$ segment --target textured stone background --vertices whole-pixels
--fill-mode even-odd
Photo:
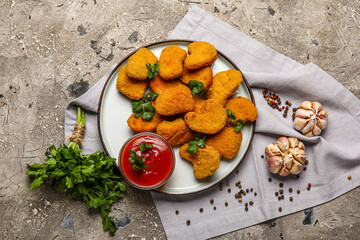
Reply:
[[[302,63],[314,62],[339,81],[360,99],[360,2],[345,0],[212,0],[134,0],[128,1],[106,0],[26,0],[1,0],[0,8],[0,122],[0,239],[165,239],[164,232],[155,207],[149,194],[130,188],[122,200],[114,204],[112,214],[122,220],[115,238],[102,231],[101,218],[98,213],[89,213],[82,202],[73,200],[49,188],[42,188],[36,191],[29,191],[29,178],[25,175],[26,163],[43,162],[45,149],[52,144],[59,145],[63,140],[64,111],[68,102],[88,89],[112,66],[133,50],[147,43],[166,39],[191,6],[195,5],[200,7],[264,44]],[[360,233],[360,189],[358,188],[333,201],[315,208],[306,214],[316,220],[316,225],[303,226],[304,212],[297,213],[222,236],[218,239],[238,239],[244,237],[251,239],[357,239]]]

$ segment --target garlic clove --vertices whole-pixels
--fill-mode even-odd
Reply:
[[[282,167],[279,172],[279,175],[282,176],[286,176],[290,174],[290,172],[286,167]]]
[[[284,166],[289,169],[291,168],[293,163],[292,164],[293,160],[288,156],[290,155],[286,155],[283,160],[284,162]]]
[[[295,148],[298,144],[299,142],[297,138],[293,137],[290,137],[288,138],[289,142],[289,147],[291,148]]]
[[[317,119],[317,125],[320,129],[321,127],[321,130],[325,129],[327,125],[327,121],[323,119]]]
[[[265,152],[266,156],[270,156],[268,157],[275,156],[281,156],[281,152],[279,148],[276,143],[273,143],[269,145],[265,148]]]
[[[299,108],[300,109],[297,109],[295,113],[295,117],[305,118],[309,118],[314,115],[314,112],[310,110],[307,110]]]
[[[295,129],[299,131],[308,123],[309,119],[302,118],[300,117],[296,117],[294,120],[294,125]]]
[[[317,116],[318,118],[326,120],[328,115],[327,111],[324,109],[323,109],[319,112],[318,112]]]
[[[304,133],[302,134],[305,136],[310,137],[314,136],[311,130],[310,132]]]
[[[267,163],[269,171],[273,173],[278,173],[280,169],[282,166],[282,158],[279,156],[272,156],[267,159]]]
[[[316,124],[315,124],[313,129],[312,132],[313,135],[316,136],[320,135],[321,131],[321,128]]]
[[[286,152],[289,148],[289,142],[287,137],[280,137],[277,141],[276,143],[282,152]]]
[[[293,156],[294,159],[302,164],[304,163],[306,159],[306,155],[304,154],[298,154]]]
[[[297,148],[305,150],[305,145],[303,143],[299,141]]]
[[[305,124],[305,127],[301,129],[301,131],[304,135],[312,131],[314,125],[314,121],[312,119],[311,122],[310,120],[306,126]]]
[[[314,113],[318,113],[322,108],[322,105],[318,102],[312,102],[312,109],[316,112]]]
[[[304,166],[295,160],[293,160],[293,163],[291,168],[290,171],[292,174],[298,174],[302,171],[303,167]]]
[[[304,109],[311,110],[312,104],[310,101],[305,101],[301,103],[300,108]]]

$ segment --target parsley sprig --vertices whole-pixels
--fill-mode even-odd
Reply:
[[[149,166],[144,164],[142,153],[148,148],[150,149],[154,146],[151,144],[146,144],[144,140],[139,146],[141,153],[140,159],[134,150],[129,150],[130,154],[130,158],[129,159],[130,163],[132,163],[132,167],[137,171],[139,171],[148,167]]]
[[[82,155],[78,143],[71,142],[68,146],[62,144],[57,148],[53,145],[46,150],[46,163],[40,164],[41,163],[28,164],[29,169],[26,174],[35,178],[30,185],[30,189],[38,189],[46,180],[50,180],[51,184],[58,187],[60,191],[66,191],[73,199],[82,199],[89,210],[94,208],[100,211],[102,218],[103,229],[110,232],[111,235],[114,235],[117,229],[114,219],[108,215],[111,210],[111,206],[113,202],[122,197],[122,194],[126,189],[125,183],[122,178],[114,169],[113,165],[116,159],[105,155],[103,151],[98,151],[90,155]],[[85,118],[83,109],[78,106],[78,124],[85,124]]]
[[[158,96],[159,95],[153,92],[148,92],[150,93],[145,94],[144,98],[140,99],[142,100],[134,101],[131,103],[132,107],[132,112],[135,113],[135,118],[137,118],[141,116],[142,114],[142,118],[147,121],[151,121],[153,118],[154,113],[155,115],[155,109],[150,101],[155,100]]]
[[[206,146],[205,141],[206,136],[201,137],[203,138],[197,137],[194,138],[196,139],[189,142],[189,146],[186,148],[186,152],[190,153],[191,155],[198,152],[198,147],[203,148],[207,147]]]
[[[195,95],[200,96],[198,97],[203,98],[206,93],[210,91],[205,89],[204,88],[204,84],[202,82],[195,80],[190,80],[189,83],[189,87],[191,91],[192,94]]]
[[[154,79],[157,74],[158,76],[159,67],[159,63],[157,62],[153,64],[147,63],[146,66],[148,70],[147,75],[150,79]]]
[[[230,123],[234,126],[234,130],[237,132],[239,132],[241,129],[243,125],[244,121],[241,119],[236,120],[236,118],[235,113],[231,112],[233,111],[229,109],[226,110],[228,116],[230,119]]]

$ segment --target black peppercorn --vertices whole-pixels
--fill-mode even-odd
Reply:
[[[179,213],[179,211],[177,210],[175,212],[177,216]]]
[[[203,212],[203,208],[200,208],[199,211],[202,212]]]
[[[280,208],[279,206],[278,211],[281,212],[282,210],[281,206]]]
[[[186,224],[187,222],[187,225],[190,225],[191,221],[189,220],[187,220]]]

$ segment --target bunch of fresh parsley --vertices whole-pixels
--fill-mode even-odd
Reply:
[[[209,90],[205,90],[204,88],[204,84],[202,82],[195,80],[190,80],[189,83],[189,87],[191,91],[192,94],[195,95],[200,96],[198,97],[203,98],[205,93],[209,92]]]
[[[154,79],[157,74],[158,74],[159,68],[159,63],[157,62],[151,65],[150,63],[148,63],[146,65],[147,69],[148,69],[147,75],[150,79]]]
[[[236,120],[236,118],[235,113],[231,112],[233,111],[229,109],[226,110],[228,116],[230,119],[230,123],[234,126],[234,130],[237,132],[239,132],[241,129],[243,125],[244,121],[241,119]]]
[[[100,210],[102,218],[103,229],[110,232],[111,235],[114,235],[117,229],[114,219],[108,215],[111,210],[111,206],[113,202],[122,197],[122,193],[127,189],[122,177],[114,171],[114,163],[116,159],[105,155],[103,151],[98,151],[90,155],[82,155],[78,143],[71,142],[68,146],[61,144],[58,149],[53,145],[47,149],[45,154],[47,158],[43,164],[35,163],[27,166],[29,169],[26,174],[35,178],[29,188],[36,189],[47,180],[51,181],[52,185],[56,185],[62,191],[66,191],[72,198],[81,199],[85,202],[89,210],[93,208]],[[84,123],[85,119],[83,110],[78,107],[78,123]]]
[[[140,117],[142,114],[142,118],[147,121],[151,121],[153,118],[154,113],[155,115],[155,109],[150,101],[155,100],[158,96],[159,95],[153,92],[148,92],[150,93],[145,94],[144,98],[140,99],[142,100],[134,101],[131,103],[132,107],[132,112],[136,114],[134,114],[135,118],[136,118]]]
[[[201,137],[195,137],[195,140],[193,140],[189,142],[189,146],[186,148],[186,152],[190,153],[191,155],[198,152],[198,147],[202,148],[206,148],[205,141],[206,136],[202,136],[204,137],[199,138]]]
[[[148,148],[152,148],[154,146],[151,144],[146,144],[144,140],[139,146],[141,153],[140,159],[134,150],[129,150],[130,154],[130,156],[129,160],[132,165],[133,169],[134,169],[137,171],[139,171],[148,167],[149,166],[144,164],[142,153]]]

